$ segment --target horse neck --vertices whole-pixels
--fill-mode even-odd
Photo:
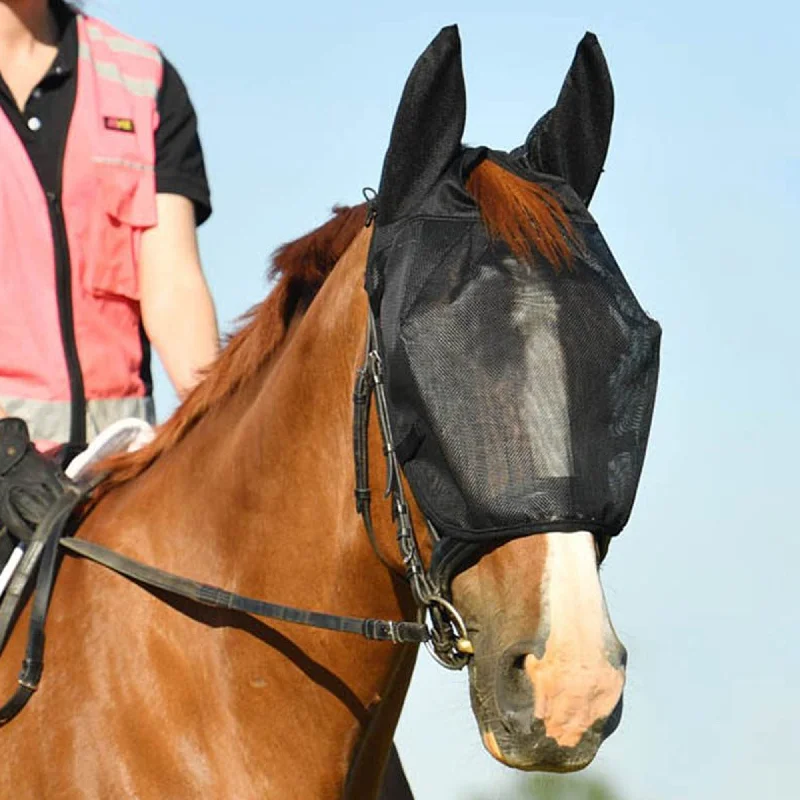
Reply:
[[[366,332],[366,299],[362,281],[370,234],[359,235],[329,277],[305,314],[293,321],[285,341],[258,375],[198,421],[182,440],[164,453],[141,475],[111,492],[93,511],[79,533],[166,570],[274,602],[350,616],[397,619],[413,616],[408,590],[376,559],[355,509],[352,439],[352,393],[355,371],[362,359]],[[284,770],[290,785],[299,781],[291,755],[284,756],[286,740],[300,741],[308,756],[305,780],[315,787],[304,796],[320,796],[321,785],[344,787],[348,774],[360,797],[374,796],[414,663],[415,650],[367,641],[351,635],[221,614],[199,607],[185,608],[134,590],[81,561],[70,561],[60,578],[73,606],[117,608],[125,597],[125,606],[114,614],[92,616],[99,641],[114,643],[114,637],[137,636],[143,629],[158,637],[159,647],[131,649],[131,672],[170,692],[181,669],[192,702],[226,686],[227,700],[213,705],[214,725],[245,747],[244,762],[268,763],[270,779],[278,782]],[[375,526],[384,553],[395,549],[389,504],[375,502]],[[372,424],[373,486],[382,482],[379,436]],[[83,648],[78,638],[68,636],[63,647]],[[107,680],[100,658],[96,681]],[[229,628],[224,638],[213,632],[221,624]],[[315,722],[305,727],[294,722],[295,716]],[[254,691],[253,675],[266,677]]]
[[[352,424],[352,394],[356,371],[363,357],[366,328],[366,297],[363,287],[363,270],[370,238],[367,232],[358,237],[323,285],[307,312],[291,323],[286,341],[270,365],[266,366],[264,379],[246,414],[239,421],[234,435],[235,447],[241,454],[239,476],[247,481],[250,496],[258,496],[266,518],[276,522],[268,524],[270,542],[303,551],[330,558],[332,564],[344,564],[349,557],[361,560],[365,553],[377,565],[355,511]]]

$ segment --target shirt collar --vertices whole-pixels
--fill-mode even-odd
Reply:
[[[59,41],[57,54],[44,80],[63,80],[73,73],[77,67],[78,55],[77,14],[74,9],[61,0],[51,0],[50,5],[56,20],[59,33]]]

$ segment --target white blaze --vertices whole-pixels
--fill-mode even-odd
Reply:
[[[558,335],[559,304],[550,286],[545,281],[520,283],[516,289],[513,322],[523,335],[525,343],[525,374],[530,377],[519,399],[525,410],[521,417],[527,423],[527,431],[535,463],[544,477],[565,477],[573,475],[573,462],[568,433],[568,408],[566,368]]]
[[[544,534],[547,540],[547,555],[542,584],[542,627],[539,632],[546,640],[544,652],[525,657],[525,669],[533,685],[534,697],[534,716],[544,722],[546,733],[563,746],[576,746],[588,728],[598,720],[609,716],[619,701],[624,683],[624,671],[616,663],[620,646],[610,620],[597,570],[594,540],[589,532]]]

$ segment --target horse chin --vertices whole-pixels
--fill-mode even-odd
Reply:
[[[531,744],[525,743],[500,743],[503,737],[498,737],[491,731],[484,731],[483,736],[483,744],[492,756],[505,766],[529,772],[576,772],[588,766],[594,758],[597,749],[582,751],[578,748],[563,748],[558,746],[553,739],[535,737],[535,741]],[[563,752],[574,749],[579,752]]]
[[[495,724],[493,728],[481,726],[484,747],[495,759],[504,765],[518,770],[559,773],[567,773],[582,770],[592,762],[604,737],[601,731],[594,730],[585,732],[578,744],[572,747],[559,745],[554,739],[546,735],[542,721],[535,720],[527,734],[507,731],[502,724]]]

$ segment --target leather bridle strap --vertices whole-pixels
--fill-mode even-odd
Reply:
[[[380,549],[375,535],[371,514],[368,449],[370,402],[374,395],[376,415],[382,440],[387,479],[384,497],[391,498],[392,514],[396,528],[396,539],[405,571],[404,575],[418,608],[418,620],[430,617],[429,640],[426,645],[436,661],[449,669],[461,669],[468,662],[473,650],[463,618],[447,597],[447,584],[436,583],[425,568],[417,541],[401,475],[401,469],[394,441],[386,392],[384,368],[375,317],[369,306],[365,356],[363,366],[359,369],[354,394],[355,501],[374,551],[383,564],[396,573]]]
[[[37,688],[42,674],[45,639],[44,626],[56,573],[59,539],[75,508],[87,495],[91,487],[69,487],[56,501],[37,528],[15,573],[0,607],[0,653],[5,646],[15,618],[22,605],[22,598],[33,574],[38,566],[38,572],[30,618],[28,640],[17,689],[10,699],[0,708],[0,725],[6,724],[21,711]]]
[[[371,338],[368,334],[364,366],[358,371],[356,383],[353,394],[354,414],[353,440],[355,471],[355,503],[357,512],[361,517],[372,548],[379,560],[389,571],[399,575],[404,576],[386,557],[379,546],[373,524],[371,510],[371,490],[369,480],[369,445],[368,436],[371,401],[374,385],[370,367]]]
[[[387,641],[399,644],[420,644],[429,641],[430,635],[424,624],[406,621],[394,621],[327,614],[259,600],[230,592],[215,586],[199,582],[152,567],[95,543],[67,536],[59,542],[67,550],[104,566],[140,584],[172,594],[209,607],[243,612],[257,616],[339,632],[357,634],[371,640]]]

